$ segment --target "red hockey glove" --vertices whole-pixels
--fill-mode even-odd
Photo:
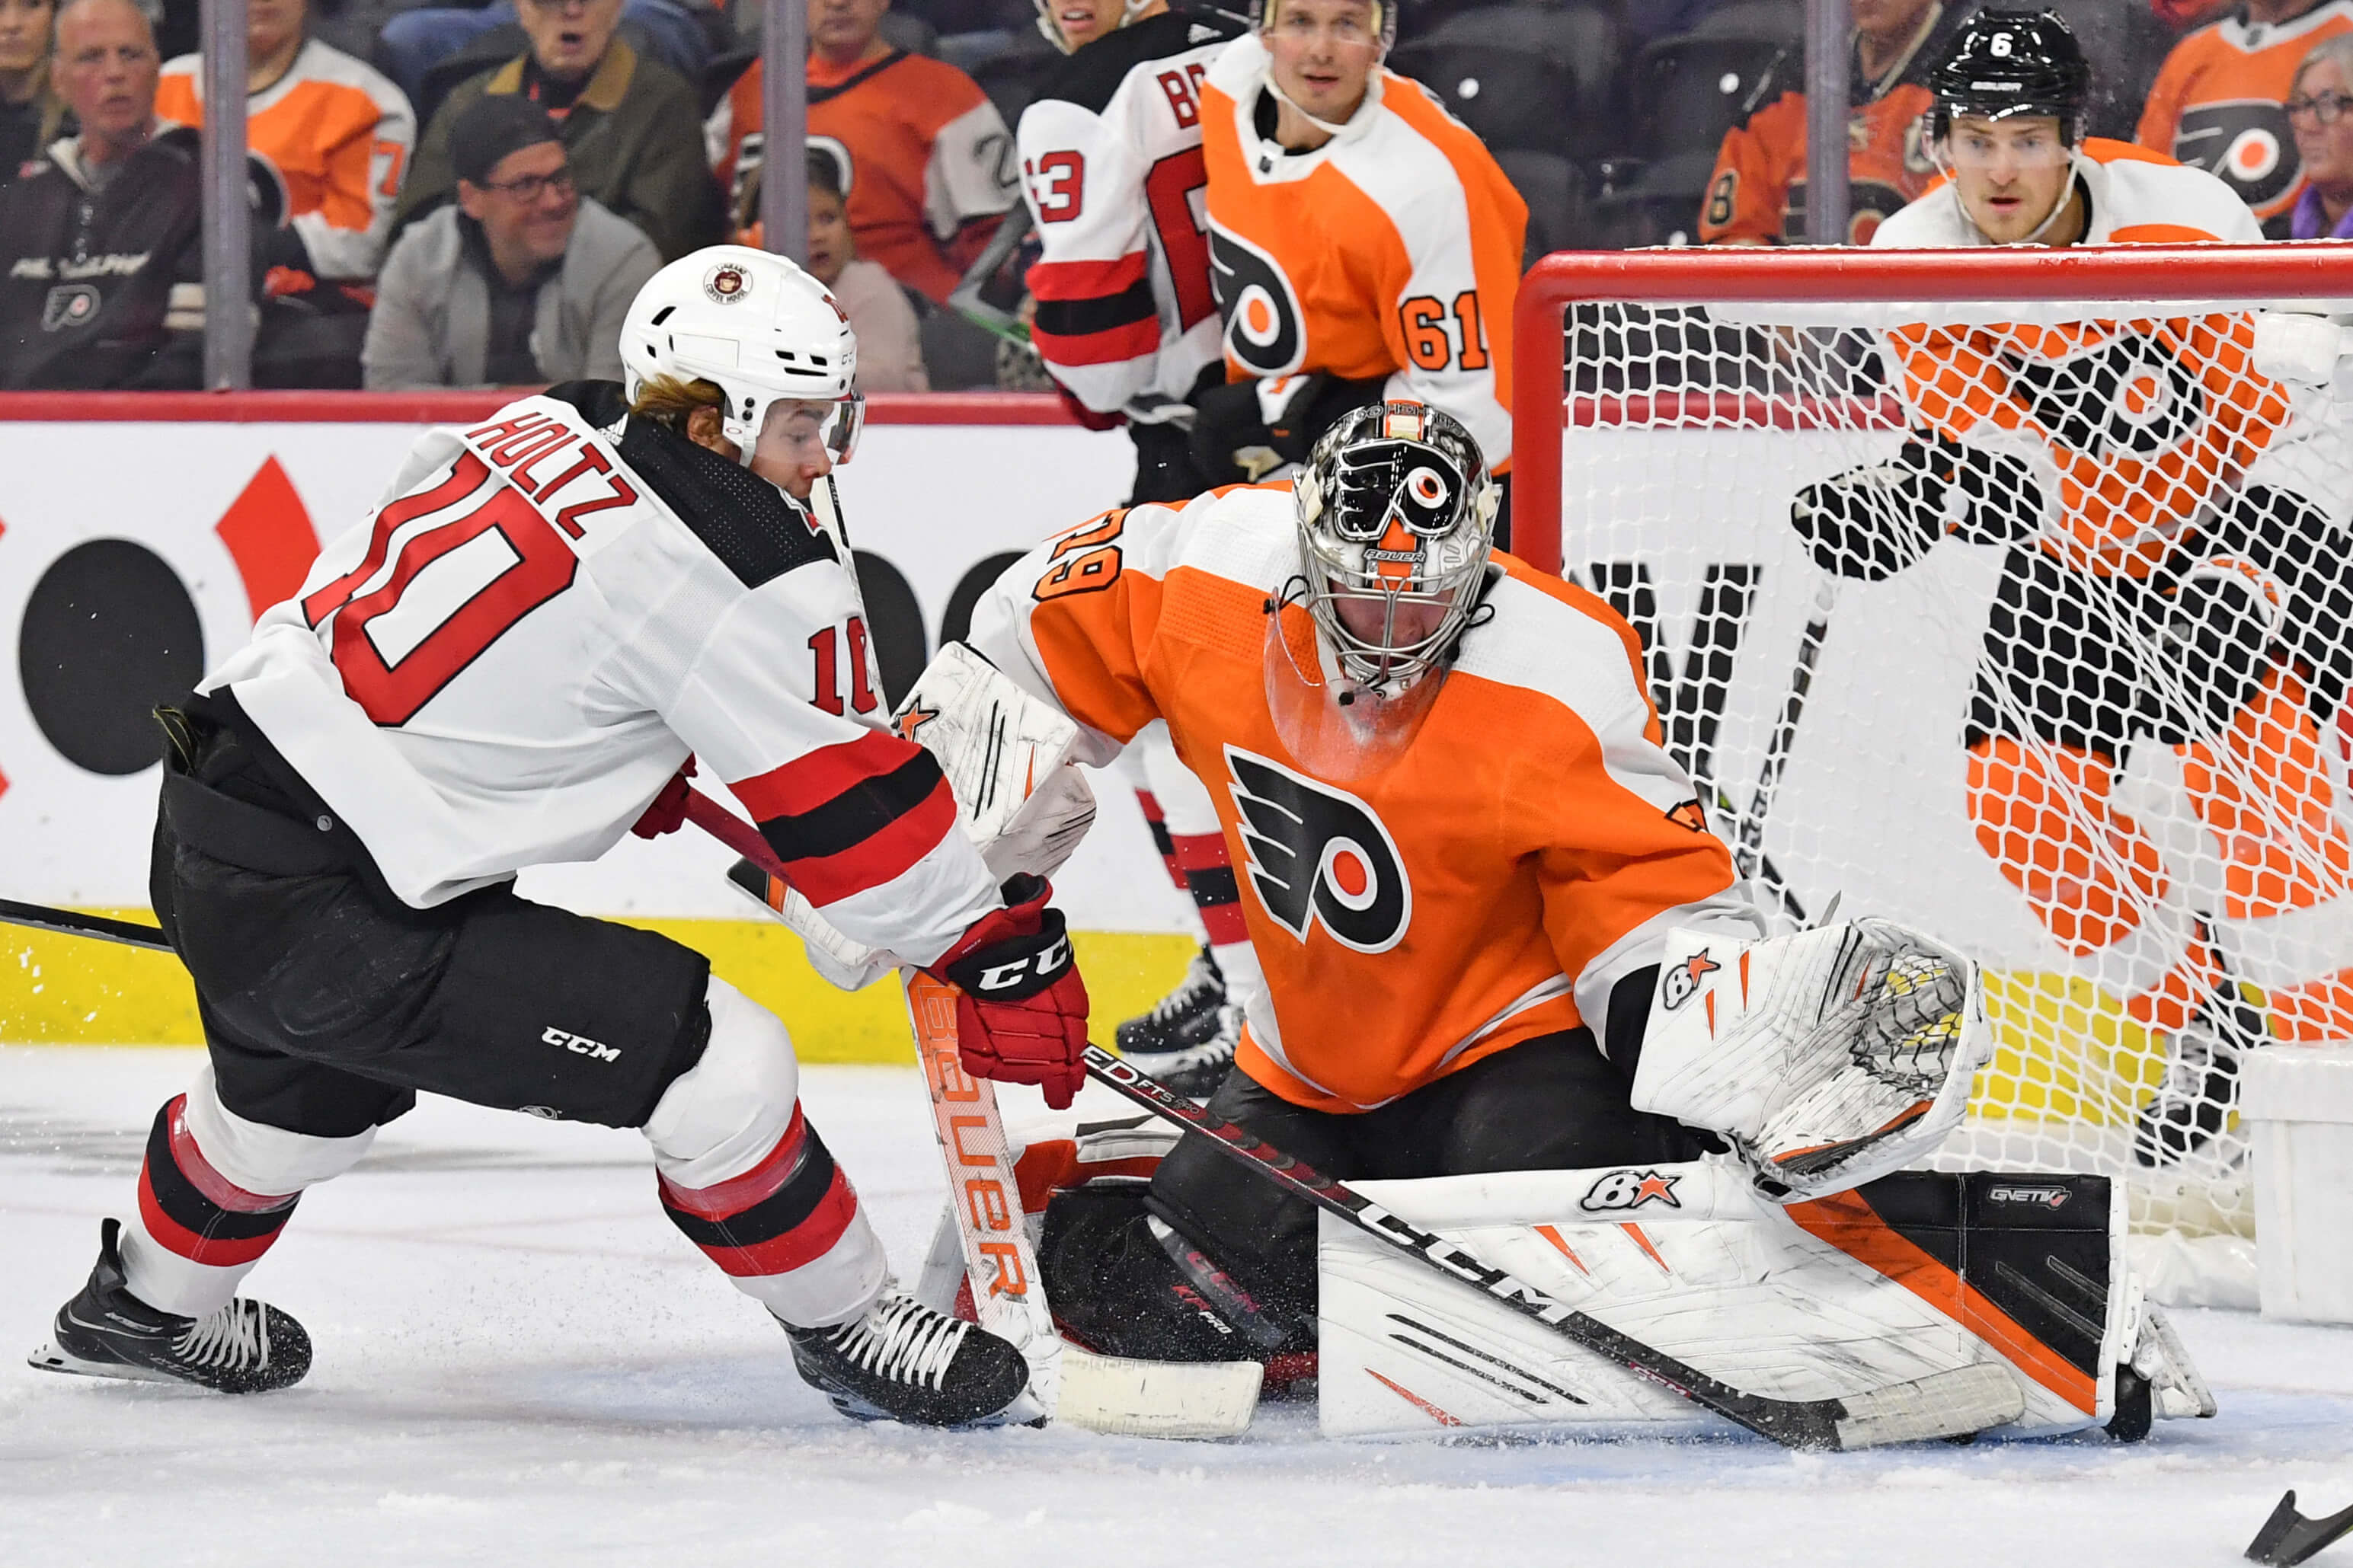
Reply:
[[[964,1068],[976,1078],[1040,1086],[1051,1109],[1066,1110],[1083,1079],[1089,1004],[1084,984],[1075,966],[1062,913],[1047,906],[1051,889],[1042,879],[1024,874],[1005,884],[1008,906],[978,921],[926,972],[958,987],[958,1050]]]
[[[677,773],[662,787],[630,830],[637,836],[649,840],[677,830],[685,819],[686,805],[691,790],[688,781],[698,772],[695,760],[691,754]]]

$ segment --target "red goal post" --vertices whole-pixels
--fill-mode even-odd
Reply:
[[[2123,1179],[2138,1225],[2242,1232],[2253,1226],[2235,1069],[2248,1048],[2353,1037],[2353,336],[2327,319],[2353,308],[2353,245],[1904,251],[1726,248],[1548,255],[1524,279],[1514,316],[1514,551],[1599,592],[1639,629],[1667,744],[1693,775],[1715,825],[1788,924],[1817,917],[1831,896],[1953,940],[1984,964],[2000,1046],[1948,1163],[2104,1172]]]

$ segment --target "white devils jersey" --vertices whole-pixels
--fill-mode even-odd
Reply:
[[[802,890],[845,935],[927,963],[1000,900],[930,753],[888,731],[855,582],[834,536],[764,480],[644,421],[625,419],[617,384],[586,383],[512,403],[479,426],[434,430],[419,440],[375,516],[327,545],[297,595],[264,613],[251,643],[209,676],[201,691],[226,694],[364,844],[394,893],[427,908],[538,863],[595,859],[617,842],[691,752],[745,805]]]
[[[1204,369],[1220,358],[1220,323],[1210,279],[1199,91],[1210,62],[1240,29],[1224,16],[1164,14],[1119,29],[1082,47],[1049,78],[1021,118],[1017,137],[1028,200],[1042,251],[1026,279],[1037,305],[1032,341],[1055,378],[1087,407],[1105,414],[1124,409],[1149,421],[1155,409],[1187,398]]]

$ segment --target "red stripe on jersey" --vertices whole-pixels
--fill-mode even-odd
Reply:
[[[1027,271],[1026,279],[1030,292],[1039,300],[1082,300],[1122,295],[1146,276],[1147,256],[1139,250],[1114,260],[1039,261]]]
[[[703,1219],[723,1220],[738,1214],[776,1194],[794,1173],[806,1143],[806,1124],[801,1109],[797,1103],[789,1124],[770,1152],[750,1172],[701,1189],[679,1186],[665,1176],[657,1176],[661,1194],[666,1205]]]
[[[943,777],[921,803],[854,847],[828,856],[785,860],[787,880],[818,909],[890,882],[907,872],[940,845],[955,827],[956,805]]]
[[[892,773],[921,749],[913,742],[881,731],[869,731],[854,740],[818,749],[763,774],[728,785],[756,821],[803,815],[828,802],[857,784]]]
[[[1145,319],[1097,332],[1068,336],[1051,332],[1033,324],[1032,340],[1041,358],[1049,363],[1077,366],[1118,363],[1155,353],[1160,346],[1160,327],[1157,319]]]
[[[261,1257],[280,1236],[283,1226],[259,1237],[230,1238],[206,1237],[189,1230],[167,1215],[155,1195],[147,1173],[142,1170],[137,1194],[142,1221],[149,1236],[169,1251],[187,1260],[209,1267],[231,1267],[250,1263]]]
[[[248,1214],[265,1213],[291,1205],[300,1194],[265,1194],[249,1192],[229,1182],[206,1158],[187,1129],[185,1111],[186,1097],[185,1093],[172,1100],[165,1116],[172,1157],[182,1175],[211,1203],[227,1211]]]
[[[839,1242],[857,1215],[858,1204],[854,1190],[837,1166],[832,1181],[807,1220],[768,1241],[744,1247],[702,1247],[702,1250],[725,1273],[733,1278],[765,1277],[787,1272],[819,1259]]]

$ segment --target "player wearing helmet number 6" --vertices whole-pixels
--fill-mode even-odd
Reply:
[[[1493,551],[1495,489],[1478,445],[1454,418],[1418,404],[1389,402],[1347,414],[1316,446],[1297,482],[1220,489],[1181,505],[1116,510],[1040,547],[1003,576],[975,611],[971,643],[997,668],[1080,722],[1082,758],[1105,762],[1156,719],[1214,799],[1267,984],[1250,1001],[1237,1062],[1208,1107],[1327,1173],[1345,1179],[1648,1164],[1694,1158],[1723,1131],[1771,1193],[1835,1190],[1903,1160],[1958,1117],[1972,1059],[1970,971],[1943,949],[1868,921],[1768,943],[1686,775],[1664,749],[1633,632],[1595,595]],[[1057,1311],[1081,1339],[1124,1355],[1208,1360],[1312,1347],[1316,1316],[1316,1226],[1310,1209],[1190,1139],[1163,1160],[1148,1189],[1050,1211],[1040,1260]],[[1877,981],[1898,951],[1920,962],[1911,1002],[1934,1015],[1901,1070],[1810,1011],[1833,989],[1877,1018]],[[1791,1039],[1766,1007],[1764,978],[1795,952],[1845,977],[1776,989],[1810,1033]],[[1823,1065],[1804,1137],[1711,1096],[1739,1093],[1753,1111]],[[1701,983],[1738,969],[1742,994]],[[1754,966],[1757,1008],[1741,999]],[[1646,1084],[1653,1051],[1668,1070]]]
[[[642,1129],[652,1147],[662,1207],[687,1237],[786,1327],[801,1372],[848,1414],[950,1425],[990,1419],[1019,1394],[1029,1372],[1012,1345],[899,1294],[856,1194],[797,1101],[796,1057],[783,1024],[669,939],[518,899],[512,881],[525,866],[597,858],[634,826],[647,836],[678,826],[690,753],[735,794],[804,893],[836,929],[951,980],[1015,977],[962,1003],[967,1067],[1069,1097],[1087,1003],[1041,881],[999,888],[955,823],[955,803],[932,754],[886,731],[854,577],[820,482],[854,447],[856,342],[823,286],[779,258],[723,246],[665,267],[631,305],[621,351],[628,384],[570,383],[418,442],[372,521],[326,546],[301,589],[167,716],[170,741],[152,882],[158,916],[195,979],[211,1057],[193,1086],[158,1112],[130,1219],[105,1222],[99,1264],[34,1363],[51,1370],[258,1391],[296,1382],[309,1367],[309,1341],[284,1313],[233,1296],[310,1186],[347,1170],[420,1090],[545,1117]]]

